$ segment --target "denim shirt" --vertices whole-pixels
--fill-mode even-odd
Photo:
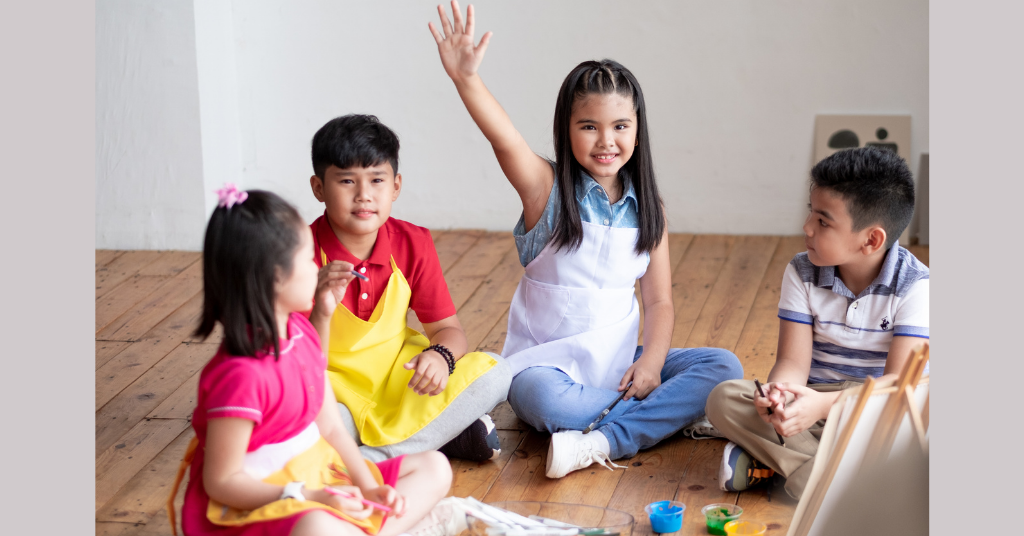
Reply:
[[[638,228],[638,206],[634,188],[628,176],[623,173],[624,193],[617,203],[611,204],[605,191],[587,172],[581,171],[581,180],[575,184],[575,193],[582,221],[597,225],[603,225],[615,228]],[[537,257],[553,236],[555,225],[561,210],[559,199],[559,184],[556,176],[547,202],[539,220],[528,233],[525,229],[525,215],[521,216],[513,231],[520,262],[524,267]]]

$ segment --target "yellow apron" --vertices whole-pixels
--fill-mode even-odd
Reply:
[[[331,320],[327,373],[337,400],[349,408],[363,444],[375,447],[394,444],[409,438],[436,418],[463,390],[498,362],[484,352],[470,352],[460,359],[443,392],[435,396],[418,395],[407,386],[415,371],[405,369],[404,365],[431,344],[425,336],[407,326],[406,319],[412,290],[391,257],[393,273],[369,320],[365,322],[343,306],[338,306]],[[321,249],[322,264],[327,265],[327,257]]]
[[[314,425],[303,432],[307,438],[314,433],[316,438],[312,445],[293,456],[281,467],[260,478],[263,482],[283,486],[289,482],[304,481],[306,489],[320,489],[327,486],[352,486],[352,480],[346,467],[340,456],[319,433]],[[208,520],[215,525],[228,526],[246,525],[256,522],[287,518],[300,512],[319,509],[331,512],[372,535],[379,531],[384,519],[384,513],[376,509],[368,518],[361,520],[353,518],[341,511],[315,501],[300,501],[291,498],[275,501],[254,510],[240,510],[221,504],[210,497],[206,515]],[[176,534],[174,500],[185,472],[191,463],[198,444],[198,439],[193,437],[180,466],[167,503],[167,508],[172,534]],[[378,486],[383,484],[383,479],[378,467],[368,460],[364,460]],[[297,437],[285,442],[294,442]],[[280,448],[280,444],[270,446]]]

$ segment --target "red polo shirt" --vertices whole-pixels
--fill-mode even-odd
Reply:
[[[411,287],[410,308],[415,311],[420,322],[429,323],[441,320],[456,314],[456,310],[443,277],[438,257],[429,230],[395,218],[389,218],[378,231],[376,242],[370,255],[366,260],[361,260],[352,255],[339,241],[330,226],[325,213],[311,224],[314,241],[314,254],[317,265],[322,267],[321,248],[329,261],[339,260],[353,263],[354,269],[370,278],[368,282],[356,277],[349,283],[341,305],[363,320],[369,319],[393,272],[390,263],[391,256]]]

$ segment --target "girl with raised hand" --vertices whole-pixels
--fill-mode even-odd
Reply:
[[[453,509],[435,507],[449,489],[452,471],[444,456],[435,451],[404,456],[376,464],[366,461],[343,425],[325,372],[326,362],[319,335],[302,313],[311,309],[315,294],[318,307],[335,308],[353,275],[339,266],[318,286],[318,268],[314,262],[312,233],[294,208],[273,193],[255,190],[244,193],[230,184],[218,192],[220,200],[208,223],[203,250],[204,307],[197,335],[206,338],[220,322],[224,335],[220,348],[201,372],[192,426],[197,434],[189,448],[170,497],[172,502],[188,463],[192,464],[182,514],[182,528],[185,535],[341,535],[421,533],[456,520]],[[173,502],[168,505],[174,528]]]
[[[640,449],[649,448],[702,416],[708,394],[719,382],[742,377],[742,368],[734,354],[719,348],[670,348],[674,319],[665,215],[655,179],[643,93],[634,75],[623,66],[611,60],[585,61],[573,69],[564,80],[556,99],[553,134],[555,161],[535,155],[477,73],[492,34],[488,32],[474,44],[474,8],[470,4],[463,19],[456,1],[452,1],[453,24],[439,4],[440,29],[429,23],[443,66],[475,122],[492,146],[500,166],[522,201],[523,213],[513,232],[524,273],[511,303],[504,355],[514,373],[508,400],[518,416],[536,429],[552,433],[546,468],[547,477],[558,478],[594,463],[633,456]],[[644,346],[637,346],[640,310],[633,291],[638,278],[644,302]],[[616,399],[621,399],[590,433],[583,433]]]

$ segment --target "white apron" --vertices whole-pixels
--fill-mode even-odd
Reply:
[[[635,281],[646,273],[650,255],[634,253],[638,228],[614,228],[583,222],[583,237],[581,245],[577,252],[556,251],[551,242],[527,266],[511,302],[506,341],[501,355],[511,364],[513,375],[532,366],[551,366],[560,369],[576,382],[593,387],[614,390],[633,361],[639,333],[639,306],[634,294]]]

